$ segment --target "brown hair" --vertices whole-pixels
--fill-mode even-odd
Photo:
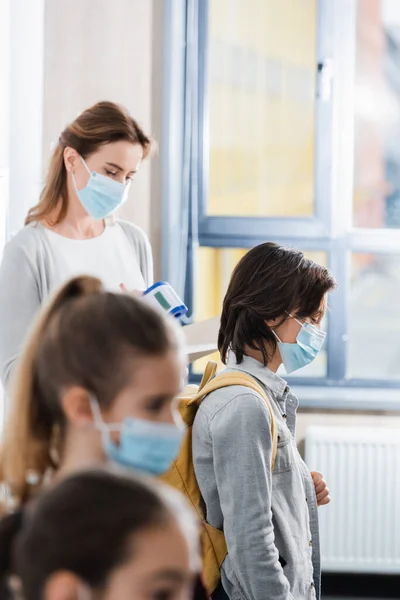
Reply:
[[[67,571],[74,574],[93,591],[100,591],[106,586],[113,572],[127,562],[137,550],[136,539],[139,534],[149,529],[160,528],[176,522],[185,537],[194,566],[198,564],[198,534],[195,519],[184,498],[172,489],[158,483],[130,477],[108,469],[84,471],[64,479],[46,492],[24,511],[18,511],[0,520],[0,582],[3,588],[3,599],[6,593],[8,581],[14,574],[21,580],[25,600],[38,600],[42,598],[46,583],[51,575],[60,571]]]
[[[152,142],[125,108],[114,103],[104,101],[96,104],[79,115],[61,134],[57,145],[52,154],[45,184],[40,197],[39,203],[30,209],[24,225],[48,219],[60,206],[56,220],[51,224],[55,225],[63,221],[66,215],[68,207],[67,186],[67,175],[64,160],[64,151],[67,146],[76,150],[84,159],[98,150],[99,146],[120,141],[127,141],[133,144],[139,144],[143,149],[143,159],[148,156],[152,147]]]
[[[65,427],[65,419],[60,400],[61,391],[72,386],[81,386],[95,396],[102,407],[108,407],[119,393],[135,376],[131,358],[163,355],[172,349],[178,349],[179,339],[175,329],[160,311],[155,310],[141,299],[127,294],[105,292],[100,281],[92,277],[78,277],[65,284],[40,316],[25,348],[16,372],[15,387],[11,396],[11,411],[0,452],[0,480],[8,485],[17,501],[25,501],[35,489],[29,483],[29,473],[33,474],[39,486],[48,468],[59,466],[54,447],[59,451]]]
[[[276,347],[276,338],[266,321],[280,318],[284,321],[287,313],[294,313],[300,318],[321,316],[321,306],[327,293],[336,287],[336,282],[328,269],[306,258],[301,251],[282,247],[273,243],[264,243],[250,250],[240,261],[233,272],[224,301],[218,340],[218,346],[222,360],[226,363],[229,350],[233,351],[239,364],[243,361],[246,347],[261,351],[265,367],[271,358],[266,349],[267,344],[275,353]]]

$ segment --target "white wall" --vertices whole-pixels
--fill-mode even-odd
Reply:
[[[9,51],[10,25],[10,0],[0,0],[0,257],[6,240],[6,224],[8,200],[8,170],[9,162],[8,158],[9,126]],[[4,420],[4,407],[2,386],[0,384],[0,436]]]
[[[161,78],[162,42],[160,31],[164,0],[83,0],[45,0],[44,101],[44,158],[48,160],[52,144],[56,142],[62,129],[84,109],[100,100],[110,100],[124,104],[147,132],[159,139],[160,123],[158,117],[162,100],[159,88],[160,81],[154,79],[154,73]],[[158,259],[158,236],[153,233],[159,229],[159,224],[151,218],[153,207],[159,203],[159,187],[151,182],[157,180],[158,158],[144,163],[131,189],[131,197],[122,215],[145,229],[151,236],[156,256]],[[155,210],[156,221],[160,211]]]
[[[28,209],[36,200],[40,192],[42,171],[42,132],[43,60],[44,26],[44,0],[0,0],[0,257],[7,238],[22,226]],[[3,400],[3,392],[0,385],[0,433],[3,423],[5,408]]]
[[[28,209],[36,202],[41,188],[42,165],[43,161],[41,152],[43,128],[43,55],[44,33],[44,0],[9,0],[8,22],[9,26],[8,53],[8,86],[7,93],[8,109],[6,114],[8,123],[7,157],[9,178],[8,187],[9,200],[7,230],[10,235],[22,226]]]
[[[10,69],[9,58],[10,54],[9,50],[10,26],[10,0],[0,0],[0,256],[6,240],[6,225],[8,198],[8,193],[9,141],[9,77]]]

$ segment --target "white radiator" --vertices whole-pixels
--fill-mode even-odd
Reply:
[[[331,572],[376,573],[400,573],[400,429],[311,427],[306,431],[306,461],[310,469],[320,471],[324,474],[331,492],[332,502],[328,505],[319,509],[323,571]]]

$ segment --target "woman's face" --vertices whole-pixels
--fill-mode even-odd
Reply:
[[[94,153],[86,157],[85,160],[90,172],[95,172],[109,177],[123,184],[128,184],[135,176],[140,166],[143,155],[143,149],[139,144],[135,144],[125,141],[118,141],[118,142],[107,144],[102,146]],[[71,148],[67,148],[64,155],[67,169],[74,174],[76,183],[78,190],[83,189],[87,185],[89,178],[89,174],[79,154]]]

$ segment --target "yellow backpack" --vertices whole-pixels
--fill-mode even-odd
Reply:
[[[220,581],[220,570],[227,553],[227,548],[224,533],[208,524],[205,518],[204,504],[196,478],[192,458],[192,427],[198,409],[205,396],[218,389],[229,386],[245,386],[255,391],[265,400],[271,416],[272,452],[272,459],[271,470],[273,470],[276,458],[278,437],[275,419],[270,400],[260,384],[252,377],[242,372],[231,372],[216,376],[217,363],[209,362],[206,368],[200,386],[187,386],[179,400],[179,410],[182,418],[187,427],[186,435],[178,457],[169,471],[162,476],[162,480],[182,492],[188,499],[194,508],[202,524],[201,533],[201,541],[203,568],[203,582],[210,594],[215,590]]]

